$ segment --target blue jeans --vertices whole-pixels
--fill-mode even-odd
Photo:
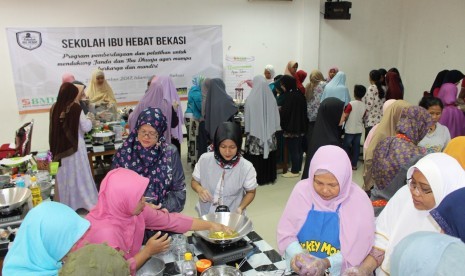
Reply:
[[[360,153],[360,147],[361,133],[353,134],[351,134],[345,133],[344,138],[343,148],[347,153],[351,161],[352,167],[357,167],[358,160]]]
[[[292,165],[291,170],[292,173],[299,173],[301,169],[302,165],[303,157],[302,140],[304,139],[303,135],[298,137],[286,137],[289,154]]]

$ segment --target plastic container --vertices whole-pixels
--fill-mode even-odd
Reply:
[[[198,272],[201,273],[212,266],[212,262],[210,260],[206,259],[201,259],[196,262],[196,267]]]
[[[16,177],[15,179],[15,183],[17,187],[19,187],[24,188],[25,186],[25,182],[23,178],[21,177]]]
[[[37,177],[33,176],[29,179],[31,180],[31,184],[30,188],[32,196],[32,202],[34,207],[41,203],[43,199],[42,198],[41,193],[41,189],[37,182],[36,178]]]
[[[192,276],[197,275],[197,271],[195,263],[192,258],[192,253],[188,252],[186,252],[184,256],[184,262],[182,263],[182,267],[181,272],[183,276]]]

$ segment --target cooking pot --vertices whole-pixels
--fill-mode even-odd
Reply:
[[[238,232],[238,236],[233,238],[218,239],[210,238],[210,231],[206,230],[200,231],[196,231],[194,232],[205,240],[211,243],[220,244],[227,244],[235,242],[241,239],[254,229],[251,220],[247,216],[236,213],[224,212],[216,212],[218,213],[213,213],[202,216],[201,219],[226,225],[227,226]]]
[[[217,266],[213,266],[207,269],[203,272],[202,271],[201,276],[239,276],[243,275],[242,272],[238,269],[234,267],[225,265],[221,265]]]
[[[31,198],[31,191],[27,188],[17,187],[12,188],[0,189],[0,213],[7,213],[12,211],[20,207],[25,203]]]
[[[151,257],[150,259],[145,262],[145,263],[136,273],[137,276],[162,276],[165,268],[165,264],[163,260],[160,259],[155,257]]]
[[[92,134],[92,139],[93,143],[102,144],[113,142],[115,137],[115,133],[111,131],[105,131],[101,132],[96,132]]]

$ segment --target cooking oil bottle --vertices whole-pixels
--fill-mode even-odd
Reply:
[[[40,185],[38,185],[37,181],[36,176],[31,176],[30,181],[31,183],[30,188],[32,195],[32,199],[33,205],[34,207],[41,203],[42,201],[42,199]]]

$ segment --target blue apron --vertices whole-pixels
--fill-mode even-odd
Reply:
[[[339,216],[338,212],[340,207],[340,203],[335,212],[315,211],[312,203],[312,208],[308,213],[307,218],[297,236],[299,242],[304,250],[308,251],[310,254],[319,258],[326,258],[340,251],[339,228]]]

